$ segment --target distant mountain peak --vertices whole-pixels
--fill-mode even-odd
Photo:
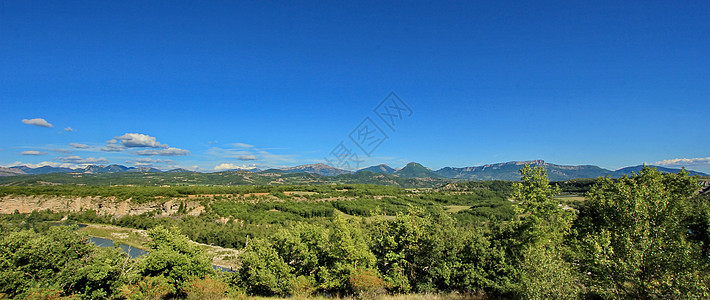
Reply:
[[[418,163],[414,162],[410,162],[403,168],[393,173],[394,175],[402,177],[409,177],[424,178],[428,177],[437,178],[442,177],[442,176],[429,169]]]

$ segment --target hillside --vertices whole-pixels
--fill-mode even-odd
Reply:
[[[536,160],[532,161],[516,161],[504,163],[490,164],[482,166],[457,168],[447,167],[435,171],[438,175],[448,178],[475,180],[519,180],[520,177],[519,170],[524,164],[538,165],[543,167],[547,170],[550,180],[557,181],[568,180],[578,178],[594,178],[608,176],[616,178],[626,175],[630,175],[632,171],[637,172],[641,170],[643,166],[637,166],[624,168],[616,171],[613,171],[591,165],[581,165],[575,166],[551,164],[541,160]],[[652,166],[662,172],[678,173],[681,170],[668,168]],[[707,176],[700,172],[690,171],[691,175]]]
[[[369,172],[385,174],[391,174],[395,172],[396,170],[385,164],[381,164],[379,165],[373,166],[361,169],[356,172],[365,172],[365,171]]]
[[[326,176],[310,173],[290,173],[279,170],[269,170],[260,172],[236,171],[228,171],[213,173],[183,172],[126,172],[89,174],[71,173],[56,173],[29,175],[0,176],[0,186],[71,185],[86,185],[97,186],[120,185],[153,186],[199,186],[222,185],[228,186],[247,185],[302,185],[325,184],[360,184],[360,183],[397,186],[407,188],[436,187],[448,183],[450,179],[412,178],[404,178],[391,175],[368,172],[361,172],[350,174],[343,174],[336,176]]]
[[[392,174],[400,177],[413,178],[438,178],[442,176],[434,172],[418,163],[410,162],[403,168]]]
[[[289,173],[309,173],[321,175],[326,176],[335,176],[343,174],[347,174],[351,172],[349,171],[335,168],[322,163],[316,164],[311,164],[281,169],[283,171]]]
[[[613,171],[608,170],[595,166],[586,165],[578,166],[568,166],[551,164],[541,160],[534,160],[532,161],[517,161],[502,163],[483,165],[485,166],[457,168],[446,167],[436,171],[436,173],[448,178],[456,178],[474,180],[519,180],[520,177],[519,170],[523,165],[528,164],[542,166],[548,171],[549,178],[554,181],[563,180],[567,180],[575,178],[592,178],[609,175],[614,175]]]

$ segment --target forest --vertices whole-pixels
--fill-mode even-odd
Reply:
[[[200,215],[188,215],[183,204],[176,214],[165,218],[153,213],[116,217],[89,210],[65,212],[47,210],[0,215],[0,298],[39,299],[240,299],[256,296],[277,297],[346,297],[369,299],[401,294],[455,294],[478,299],[710,299],[710,198],[698,195],[698,179],[685,173],[662,173],[648,167],[631,176],[551,183],[544,168],[524,166],[518,182],[493,181],[444,183],[436,188],[417,189],[365,184],[338,184],[267,186],[69,186],[0,186],[0,196],[41,195],[114,197],[142,203],[159,199],[186,199],[191,195],[214,195],[210,197],[194,197],[206,208]],[[145,230],[150,241],[145,246],[148,254],[132,259],[117,247],[101,248],[91,243],[75,224],[105,224]],[[231,272],[214,271],[210,255],[191,241],[239,250],[239,266]]]

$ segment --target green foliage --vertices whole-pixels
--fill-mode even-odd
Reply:
[[[162,299],[166,296],[175,292],[175,288],[171,282],[171,280],[162,276],[158,276],[154,277],[145,277],[135,283],[124,285],[121,289],[120,297],[129,300],[139,300],[148,299],[155,300]]]
[[[640,174],[619,179],[601,179],[590,189],[588,180],[560,182],[561,189],[551,185],[543,168],[526,166],[521,170],[522,180],[515,184],[503,181],[450,183],[434,189],[405,190],[400,187],[351,184],[319,185],[134,187],[119,186],[62,186],[0,187],[0,195],[12,194],[131,198],[133,203],[173,198],[179,206],[177,215],[156,218],[155,212],[118,218],[100,215],[91,209],[69,214],[46,211],[0,216],[0,296],[35,299],[84,298],[164,299],[169,298],[212,299],[237,295],[306,297],[315,294],[344,295],[370,299],[385,291],[397,293],[424,293],[455,292],[493,298],[553,299],[586,298],[710,298],[710,200],[694,194],[697,182],[686,174],[661,174],[645,168]],[[79,222],[104,223],[149,230],[151,254],[134,260],[114,248],[96,248],[69,227],[56,225]],[[215,276],[209,256],[188,240],[240,249],[238,270]],[[579,197],[579,219],[576,209],[563,208],[556,197],[559,192],[576,193],[589,188],[585,203]],[[206,208],[200,216],[188,215],[189,195]],[[280,178],[318,181],[320,176],[279,174]],[[337,176],[342,182],[370,177],[357,174]],[[224,181],[238,175],[226,172]]]
[[[309,276],[305,276],[301,275],[294,278],[291,284],[291,289],[290,293],[292,297],[299,298],[306,298],[310,296],[315,292],[316,288],[316,284],[314,279]]]
[[[46,292],[54,290],[65,296],[75,294],[87,299],[104,298],[111,297],[122,283],[123,265],[126,256],[118,250],[112,249],[101,249],[88,243],[85,237],[78,234],[69,227],[50,227],[46,232],[42,234],[27,230],[13,232],[3,237],[0,243],[0,293],[21,297],[27,297],[33,294],[38,297]]]
[[[341,215],[336,215],[333,221],[333,227],[329,237],[327,250],[321,260],[327,267],[322,270],[322,281],[320,285],[323,289],[345,292],[353,292],[348,289],[348,279],[358,268],[367,269],[371,268],[375,266],[376,259],[370,250],[366,242],[366,238],[360,226],[352,219],[348,219]]]
[[[588,200],[579,223],[581,241],[580,245],[584,271],[588,273],[587,284],[593,287],[594,292],[606,297],[659,298],[705,298],[709,297],[708,257],[701,254],[703,243],[694,243],[688,237],[689,229],[686,222],[689,213],[699,222],[690,222],[700,225],[703,221],[701,215],[707,215],[707,210],[699,212],[687,212],[686,208],[708,209],[705,205],[693,205],[691,198],[698,187],[695,179],[682,170],[679,174],[663,173],[645,167],[639,174],[614,181],[607,178],[601,178],[587,195]]]
[[[377,273],[376,271],[369,269],[357,269],[349,276],[349,283],[351,289],[355,295],[362,299],[370,299],[375,298],[379,294],[384,292],[385,282]]]
[[[576,194],[580,195],[589,192],[596,182],[598,180],[594,178],[585,178],[581,179],[574,179],[563,181],[559,181],[552,183],[560,187],[561,193],[572,194]]]
[[[482,290],[493,292],[500,288],[496,282],[504,277],[506,266],[504,252],[490,242],[489,237],[482,232],[471,228],[463,230],[457,226],[453,219],[444,214],[431,215],[416,211],[405,214],[399,214],[391,221],[381,217],[373,224],[371,230],[371,241],[373,252],[378,259],[378,268],[392,291],[399,292],[419,292],[450,291],[477,291]]]
[[[185,288],[185,292],[187,295],[186,299],[191,300],[219,300],[224,298],[228,295],[229,287],[225,282],[216,278],[208,277],[203,278],[198,278],[194,279],[187,284]]]
[[[696,244],[701,250],[702,257],[710,257],[710,196],[705,196],[697,195],[690,199],[688,208],[687,210],[688,214],[684,222],[689,230],[689,234],[688,238]]]
[[[253,294],[269,296],[276,295],[284,296],[288,294],[290,290],[290,285],[294,279],[291,266],[287,265],[282,258],[268,241],[260,239],[255,239],[244,248],[243,253],[240,257],[242,262],[239,272],[239,283],[249,294]]]
[[[559,188],[550,186],[546,170],[539,166],[532,167],[525,165],[520,171],[522,177],[520,182],[513,185],[513,196],[519,203],[519,214],[512,224],[513,228],[512,242],[509,249],[514,251],[513,256],[517,261],[520,277],[519,285],[517,292],[526,299],[572,299],[578,296],[579,291],[572,265],[563,257],[568,248],[563,244],[565,237],[570,231],[575,215],[571,213],[563,211],[553,197],[561,192]]]
[[[462,223],[471,225],[483,222],[494,221],[507,221],[512,219],[515,214],[514,205],[510,201],[502,199],[493,198],[493,199],[482,200],[477,202],[467,209],[459,212],[452,216]]]
[[[156,277],[161,276],[167,278],[176,292],[181,293],[186,283],[195,278],[201,278],[214,272],[212,268],[211,258],[206,255],[200,247],[190,242],[188,238],[180,233],[177,228],[169,229],[159,226],[147,231],[148,236],[151,238],[150,247],[150,254],[141,259],[139,266],[139,273],[144,276]]]

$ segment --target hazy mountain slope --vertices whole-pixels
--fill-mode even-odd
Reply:
[[[22,170],[24,173],[29,174],[39,174],[60,173],[64,173],[75,172],[76,170],[70,168],[54,167],[48,166],[44,166],[36,168],[33,168],[25,166],[15,166],[17,167],[12,167],[10,168],[15,169]]]
[[[11,176],[27,174],[25,172],[20,169],[10,168],[0,167],[0,176]]]
[[[385,174],[391,174],[395,172],[396,170],[385,164],[379,164],[381,165],[372,166],[358,170],[357,172],[369,171],[369,172]]]
[[[316,164],[311,164],[281,169],[283,171],[289,173],[309,173],[321,175],[326,176],[334,176],[351,173],[350,171],[339,169],[326,165],[322,163]]]
[[[642,164],[637,166],[631,166],[616,170],[615,173],[619,176],[628,175],[630,176],[633,172],[638,174],[644,166]],[[649,167],[654,168],[658,171],[666,173],[679,173],[680,169],[661,167],[659,166],[649,165]],[[710,176],[710,175],[700,172],[688,170],[691,176],[697,175],[702,176]]]
[[[482,166],[458,168],[447,167],[437,170],[436,173],[442,176],[449,178],[476,180],[520,180],[520,175],[519,171],[523,165],[528,164],[542,166],[547,170],[549,178],[554,181],[565,180],[576,178],[595,178],[600,176],[615,175],[613,171],[608,170],[595,166],[588,165],[574,166],[557,165],[544,162],[543,160],[535,160],[531,161],[515,161],[503,163],[491,164]]]

